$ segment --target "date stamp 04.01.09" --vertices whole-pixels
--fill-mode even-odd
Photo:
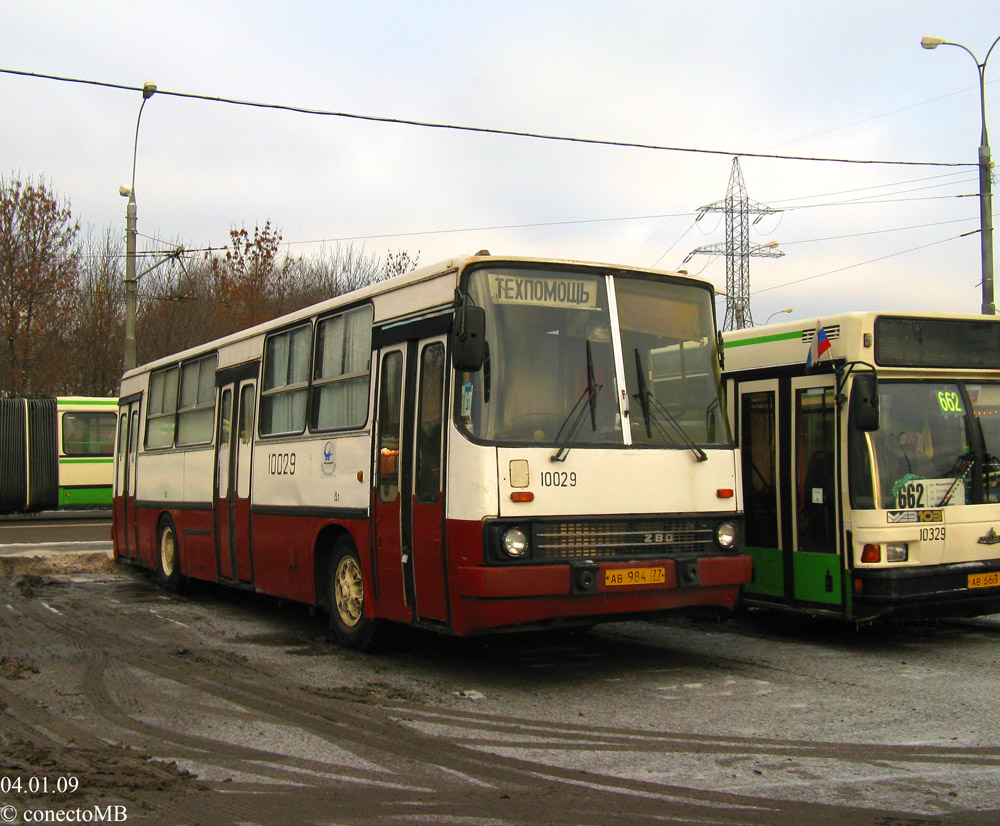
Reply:
[[[32,823],[86,824],[91,823],[123,823],[128,821],[127,807],[120,804],[90,805],[85,807],[58,805],[55,798],[69,796],[80,790],[79,780],[72,776],[60,776],[55,778],[37,777],[12,777],[0,776],[0,826],[19,826]],[[38,805],[30,804],[15,805],[4,800],[12,796],[19,798],[27,797],[37,800]]]

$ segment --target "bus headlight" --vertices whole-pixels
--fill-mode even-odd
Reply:
[[[908,562],[908,543],[886,543],[886,561],[890,563]]]
[[[519,559],[526,555],[529,549],[530,545],[529,539],[525,531],[520,528],[515,526],[505,530],[501,538],[501,544],[505,553],[512,558]]]
[[[738,536],[736,525],[731,522],[723,522],[716,526],[716,540],[719,546],[724,549],[731,549],[735,546]]]

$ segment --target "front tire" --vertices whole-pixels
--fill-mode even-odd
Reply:
[[[178,593],[183,586],[184,580],[181,574],[179,551],[176,528],[172,519],[169,515],[164,515],[160,521],[157,546],[157,581],[163,589],[171,593]]]
[[[335,547],[331,563],[328,587],[328,606],[330,617],[330,628],[336,640],[346,647],[361,651],[372,651],[380,646],[384,637],[383,622],[365,615],[365,604],[366,594],[363,573],[359,557],[352,544],[342,541]]]

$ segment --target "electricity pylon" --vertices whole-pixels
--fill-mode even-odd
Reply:
[[[699,208],[698,222],[709,212],[724,212],[726,217],[726,238],[724,243],[704,246],[693,250],[684,261],[696,254],[726,255],[726,311],[723,330],[730,330],[753,326],[750,305],[750,257],[780,257],[785,254],[777,248],[778,242],[772,242],[763,245],[751,243],[749,238],[750,214],[756,215],[754,224],[758,223],[764,216],[782,212],[748,199],[738,157],[734,157],[726,199]]]

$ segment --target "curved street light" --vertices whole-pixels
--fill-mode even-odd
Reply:
[[[994,48],[1000,40],[1000,36],[995,40],[988,51],[985,58],[981,63],[971,50],[962,44],[951,42],[939,37],[925,36],[921,39],[921,47],[931,50],[943,45],[955,46],[967,52],[973,59],[977,67],[979,78],[981,113],[981,141],[979,150],[980,204],[981,232],[982,287],[982,314],[995,315],[993,269],[992,183],[991,178],[992,168],[987,128],[985,104],[985,67]]]
[[[788,307],[779,310],[769,315],[765,321],[765,325],[769,323],[773,317],[779,314],[789,313],[793,312],[794,308]]]
[[[130,370],[136,366],[136,263],[136,228],[137,210],[134,189],[138,138],[142,112],[147,100],[155,94],[157,87],[155,83],[145,82],[142,90],[143,100],[138,113],[134,141],[131,186],[119,188],[120,195],[128,197],[126,220],[125,333],[124,358],[124,370]]]

